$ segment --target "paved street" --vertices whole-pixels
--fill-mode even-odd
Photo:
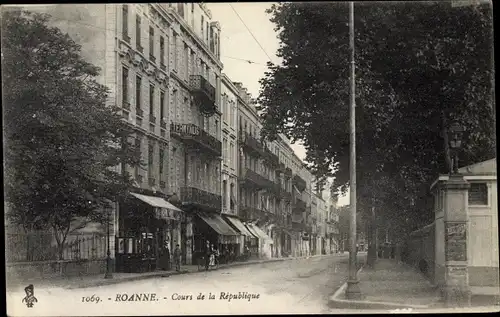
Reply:
[[[81,315],[84,310],[86,315],[96,315],[169,314],[230,314],[297,313],[326,313],[331,312],[327,305],[328,297],[346,280],[348,256],[347,254],[253,265],[192,274],[172,276],[167,278],[158,278],[85,289],[37,289],[35,284],[35,295],[39,301],[30,309],[21,303],[25,293],[21,291],[7,294],[9,309],[12,304],[16,305],[17,311],[8,311],[13,315],[46,315],[69,314],[68,306],[72,307],[73,315]],[[82,302],[84,297],[89,297],[93,295],[99,297],[100,303]],[[148,294],[141,296],[142,301],[129,302],[129,298],[138,299],[132,294]],[[206,296],[204,300],[196,300],[200,293]],[[210,294],[215,295],[214,299],[209,299]],[[237,298],[232,300],[229,294]],[[239,294],[244,298],[238,299]],[[154,301],[150,300],[154,295]]]

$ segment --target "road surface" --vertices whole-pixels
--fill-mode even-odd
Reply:
[[[348,266],[348,253],[341,255],[334,255],[323,257],[315,257],[222,269],[212,271],[143,280],[91,288],[79,289],[63,289],[59,288],[37,289],[35,284],[35,296],[38,300],[31,309],[21,302],[26,295],[22,290],[7,294],[8,315],[32,315],[36,316],[57,315],[123,315],[181,315],[220,314],[264,314],[297,313],[336,313],[327,307],[328,298],[346,281]]]

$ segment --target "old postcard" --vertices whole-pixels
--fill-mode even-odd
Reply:
[[[4,126],[4,163],[7,315],[11,316],[78,316],[404,313],[499,311],[498,225],[492,3],[486,0],[450,1],[359,2],[70,4],[2,5],[2,91]]]

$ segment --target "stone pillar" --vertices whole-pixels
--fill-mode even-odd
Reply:
[[[440,185],[444,195],[443,208],[444,231],[440,238],[444,239],[445,262],[443,295],[445,302],[448,307],[459,307],[470,306],[471,295],[470,292],[468,275],[467,242],[468,214],[468,195],[469,183],[465,181],[462,175],[451,175],[448,180],[443,180]]]

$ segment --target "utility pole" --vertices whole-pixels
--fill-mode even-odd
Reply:
[[[349,4],[349,26],[350,60],[350,162],[349,166],[350,174],[350,236],[349,263],[349,275],[347,283],[346,294],[346,299],[359,299],[362,297],[357,276],[356,257],[357,257],[356,242],[356,153],[355,114],[355,53],[354,40],[355,36],[354,31],[354,3],[352,0]]]

